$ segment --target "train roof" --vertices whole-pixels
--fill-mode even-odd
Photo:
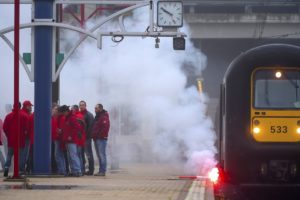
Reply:
[[[237,74],[241,75],[245,73],[249,74],[249,70],[252,72],[256,68],[260,67],[279,66],[286,67],[298,65],[300,68],[300,47],[295,45],[274,43],[276,44],[269,44],[260,46],[250,49],[245,52],[243,52],[232,61],[226,71],[224,76],[223,83],[225,83],[228,78],[232,75]]]

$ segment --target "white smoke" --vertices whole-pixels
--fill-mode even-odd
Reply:
[[[199,94],[195,86],[187,87],[187,78],[184,71],[184,64],[192,66],[195,75],[200,78],[206,62],[206,57],[198,50],[187,37],[185,51],[173,51],[172,38],[160,38],[160,49],[154,48],[154,38],[125,37],[123,41],[118,44],[111,42],[109,37],[103,40],[103,50],[96,49],[96,42],[92,41],[86,42],[80,46],[75,55],[67,64],[61,76],[61,92],[62,96],[61,103],[74,104],[82,98],[88,102],[90,110],[97,103],[102,103],[111,114],[112,126],[110,133],[115,141],[113,148],[117,148],[121,159],[162,162],[185,163],[187,173],[203,174],[215,164],[215,149],[214,145],[215,137],[211,120],[206,115],[206,103],[208,99],[205,94]],[[147,9],[139,9],[125,21],[126,31],[145,31],[148,25]],[[103,31],[117,31],[118,27],[113,23],[99,30]],[[94,23],[89,23],[86,27],[92,27]],[[185,27],[183,31],[187,33],[189,28]],[[114,115],[118,116],[116,121]]]

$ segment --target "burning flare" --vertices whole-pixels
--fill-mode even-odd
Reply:
[[[218,182],[220,174],[219,173],[219,169],[216,167],[214,167],[208,174],[209,179],[215,184]]]

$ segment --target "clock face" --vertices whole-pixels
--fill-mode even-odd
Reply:
[[[183,24],[183,5],[181,1],[158,1],[157,6],[157,25],[161,27],[181,27]]]

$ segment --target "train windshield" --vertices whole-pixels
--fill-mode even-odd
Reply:
[[[254,108],[279,109],[300,109],[300,71],[296,70],[257,70],[254,75]]]

